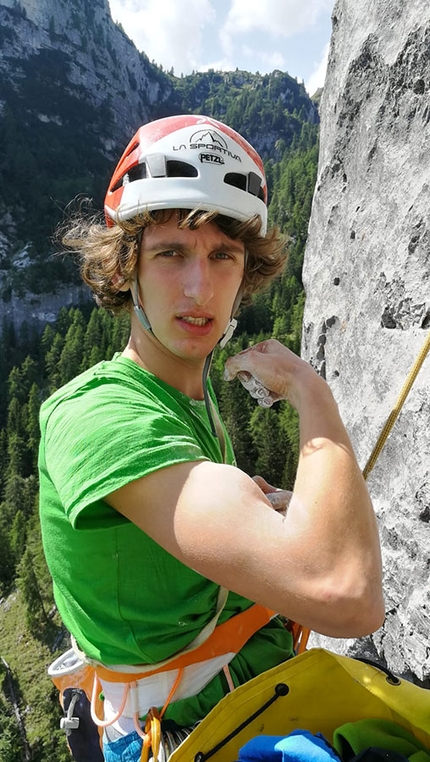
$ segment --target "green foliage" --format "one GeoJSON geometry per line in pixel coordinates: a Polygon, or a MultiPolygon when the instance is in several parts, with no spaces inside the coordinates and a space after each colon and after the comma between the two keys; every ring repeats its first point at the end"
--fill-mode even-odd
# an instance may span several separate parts
{"type": "Polygon", "coordinates": [[[238,467],[250,475],[262,475],[271,485],[292,489],[297,466],[299,441],[297,415],[288,403],[281,402],[269,409],[260,408],[237,379],[228,383],[223,380],[223,370],[227,357],[241,351],[250,344],[255,343],[254,339],[262,340],[269,335],[251,336],[243,334],[230,342],[228,347],[216,354],[211,373],[211,377],[218,400],[222,416],[233,442],[238,467]]]}
{"type": "MultiPolygon", "coordinates": [[[[8,702],[0,696],[0,759],[4,762],[16,762],[21,759],[21,741],[16,721],[13,715],[12,710],[8,702]]],[[[6,681],[6,671],[4,665],[0,665],[0,674],[3,686],[6,681]]]]}
{"type": "Polygon", "coordinates": [[[15,578],[17,566],[25,550],[27,533],[30,520],[34,514],[38,486],[36,477],[34,473],[25,478],[13,469],[13,462],[9,461],[4,491],[4,498],[0,504],[0,531],[3,545],[0,560],[0,591],[3,595],[10,590],[15,578]]]}
{"type": "Polygon", "coordinates": [[[231,437],[238,467],[247,473],[254,474],[254,466],[256,455],[254,444],[249,426],[249,419],[255,404],[239,382],[227,383],[223,381],[223,370],[227,357],[245,348],[248,344],[246,334],[231,341],[228,347],[216,353],[211,373],[211,378],[218,400],[223,420],[231,437]]]}
{"type": "MultiPolygon", "coordinates": [[[[106,106],[95,108],[80,92],[64,86],[67,80],[71,62],[66,53],[57,50],[44,49],[20,62],[23,74],[19,93],[6,76],[0,79],[0,98],[5,104],[0,122],[0,142],[3,148],[0,158],[0,196],[12,211],[20,232],[15,240],[17,253],[26,247],[28,265],[23,269],[10,268],[3,285],[3,298],[7,297],[10,288],[19,293],[23,289],[38,293],[50,291],[56,282],[66,283],[77,279],[75,270],[65,258],[52,258],[46,268],[46,257],[52,250],[52,235],[63,214],[65,208],[72,198],[81,193],[94,198],[100,206],[109,173],[109,163],[104,155],[100,136],[110,123],[110,115],[106,106]],[[25,119],[22,111],[25,102],[25,119]],[[89,122],[94,126],[88,130],[89,122]]],[[[50,34],[55,34],[51,23],[50,34]]]]}
{"type": "MultiPolygon", "coordinates": [[[[33,639],[27,630],[25,609],[21,594],[16,591],[5,600],[0,610],[0,627],[2,634],[2,653],[6,662],[0,661],[0,759],[16,762],[26,759],[35,762],[70,762],[71,758],[65,741],[64,732],[59,729],[61,712],[58,698],[58,694],[45,670],[45,665],[54,658],[49,647],[39,638],[33,639]]],[[[57,621],[56,632],[56,641],[62,637],[57,621]]],[[[52,633],[55,627],[53,618],[52,623],[52,633]]],[[[51,633],[51,645],[54,640],[51,633]]]]}
{"type": "Polygon", "coordinates": [[[35,638],[45,634],[46,629],[50,627],[50,620],[48,616],[48,604],[52,607],[52,595],[50,588],[46,589],[46,582],[48,578],[47,570],[42,550],[40,531],[40,525],[34,514],[30,523],[28,534],[28,540],[17,568],[17,584],[22,594],[25,605],[26,618],[28,629],[35,638]]]}
{"type": "Polygon", "coordinates": [[[24,343],[21,349],[14,331],[6,330],[2,340],[9,348],[5,355],[11,366],[4,387],[5,406],[7,413],[0,435],[0,530],[2,538],[2,553],[0,557],[0,593],[7,593],[15,579],[18,568],[25,597],[30,601],[30,593],[35,594],[35,578],[27,575],[32,575],[34,551],[30,551],[26,542],[29,523],[34,517],[37,494],[37,464],[39,437],[39,410],[42,399],[90,365],[111,356],[125,346],[128,334],[129,320],[127,314],[115,320],[103,311],[94,309],[89,317],[78,308],[69,310],[62,309],[55,324],[47,327],[38,343],[23,330],[21,337],[24,343]],[[16,360],[21,358],[20,365],[11,365],[16,360]],[[27,562],[20,566],[23,557],[27,562]]]}
{"type": "Polygon", "coordinates": [[[178,113],[192,112],[206,114],[225,122],[238,131],[253,145],[257,147],[264,158],[280,158],[279,149],[289,148],[300,140],[302,129],[305,123],[316,130],[315,123],[319,121],[316,108],[308,96],[303,85],[286,73],[279,71],[264,75],[250,73],[245,71],[225,72],[210,70],[206,72],[195,73],[178,79],[174,78],[176,109],[178,113]]]}

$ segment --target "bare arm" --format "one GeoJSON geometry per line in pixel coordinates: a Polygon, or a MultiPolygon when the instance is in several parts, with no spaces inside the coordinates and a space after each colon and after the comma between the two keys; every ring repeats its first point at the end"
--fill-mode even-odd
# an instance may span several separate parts
{"type": "Polygon", "coordinates": [[[231,378],[242,369],[250,372],[269,388],[290,400],[300,414],[300,455],[294,492],[285,517],[273,510],[264,493],[254,481],[238,469],[208,462],[189,463],[172,466],[133,482],[108,496],[107,501],[141,528],[158,543],[188,566],[220,584],[269,607],[319,632],[336,637],[358,637],[380,627],[383,617],[380,552],[375,518],[368,493],[332,395],[326,383],[303,361],[277,342],[269,340],[228,360],[227,371],[231,378]]]}

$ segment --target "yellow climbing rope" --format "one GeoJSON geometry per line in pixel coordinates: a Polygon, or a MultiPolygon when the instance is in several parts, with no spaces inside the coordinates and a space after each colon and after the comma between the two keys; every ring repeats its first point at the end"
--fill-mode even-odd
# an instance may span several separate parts
{"type": "Polygon", "coordinates": [[[372,470],[383,447],[407,397],[426,357],[430,348],[430,332],[429,332],[422,348],[412,367],[411,371],[408,375],[397,400],[380,434],[373,450],[363,471],[363,475],[366,480],[372,470]]]}
{"type": "MultiPolygon", "coordinates": [[[[414,382],[430,349],[430,332],[429,332],[422,348],[411,369],[407,377],[396,402],[380,434],[373,450],[363,471],[363,475],[366,480],[372,470],[383,448],[391,430],[411,389],[414,382]]],[[[293,642],[295,653],[298,654],[305,651],[311,630],[295,622],[289,622],[289,628],[293,636],[293,642]]]]}

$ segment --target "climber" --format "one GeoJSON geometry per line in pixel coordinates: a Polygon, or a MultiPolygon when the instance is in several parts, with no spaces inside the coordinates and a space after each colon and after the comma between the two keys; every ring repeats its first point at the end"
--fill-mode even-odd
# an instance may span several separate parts
{"type": "Polygon", "coordinates": [[[43,542],[59,611],[80,658],[96,666],[104,694],[104,752],[107,762],[119,761],[125,747],[139,760],[144,732],[138,722],[152,706],[163,707],[164,728],[188,728],[199,722],[227,691],[292,656],[291,637],[276,612],[332,637],[359,637],[377,629],[383,621],[380,550],[374,513],[361,473],[329,387],[310,366],[275,340],[264,341],[226,360],[225,380],[251,379],[273,399],[288,399],[300,415],[300,453],[294,492],[275,492],[278,511],[272,507],[274,489],[262,477],[254,479],[236,468],[231,443],[220,417],[208,373],[213,350],[231,337],[239,305],[279,273],[285,259],[278,231],[267,232],[267,191],[262,161],[255,151],[236,131],[209,117],[190,115],[162,119],[139,128],[121,157],[105,197],[105,220],[74,219],[64,239],[67,246],[80,254],[83,279],[89,284],[99,305],[111,311],[129,310],[131,318],[130,340],[122,353],[85,371],[46,400],[41,409],[40,507],[43,542]],[[137,674],[130,699],[130,676],[137,674]]]}

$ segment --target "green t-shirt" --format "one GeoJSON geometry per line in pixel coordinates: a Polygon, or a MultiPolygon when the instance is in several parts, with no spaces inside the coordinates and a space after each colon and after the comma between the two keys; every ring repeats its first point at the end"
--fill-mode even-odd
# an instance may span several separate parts
{"type": "MultiPolygon", "coordinates": [[[[53,580],[56,603],[64,623],[87,655],[106,664],[152,664],[168,658],[191,642],[214,615],[219,587],[176,559],[103,500],[106,495],[132,481],[165,467],[182,462],[205,460],[222,463],[223,459],[218,440],[211,431],[204,402],[191,399],[143,369],[131,360],[118,355],[111,361],[99,363],[53,394],[41,407],[40,482],[40,512],[45,555],[53,580]]],[[[274,620],[251,639],[231,665],[232,676],[239,683],[291,656],[290,638],[278,621],[274,620]]],[[[206,713],[224,693],[224,680],[216,677],[195,701],[190,721],[206,713]]],[[[230,592],[219,623],[250,606],[249,600],[230,592]]],[[[179,718],[172,714],[183,725],[194,699],[176,702],[179,718]]],[[[235,464],[229,437],[225,434],[228,463],[235,464]]]]}

